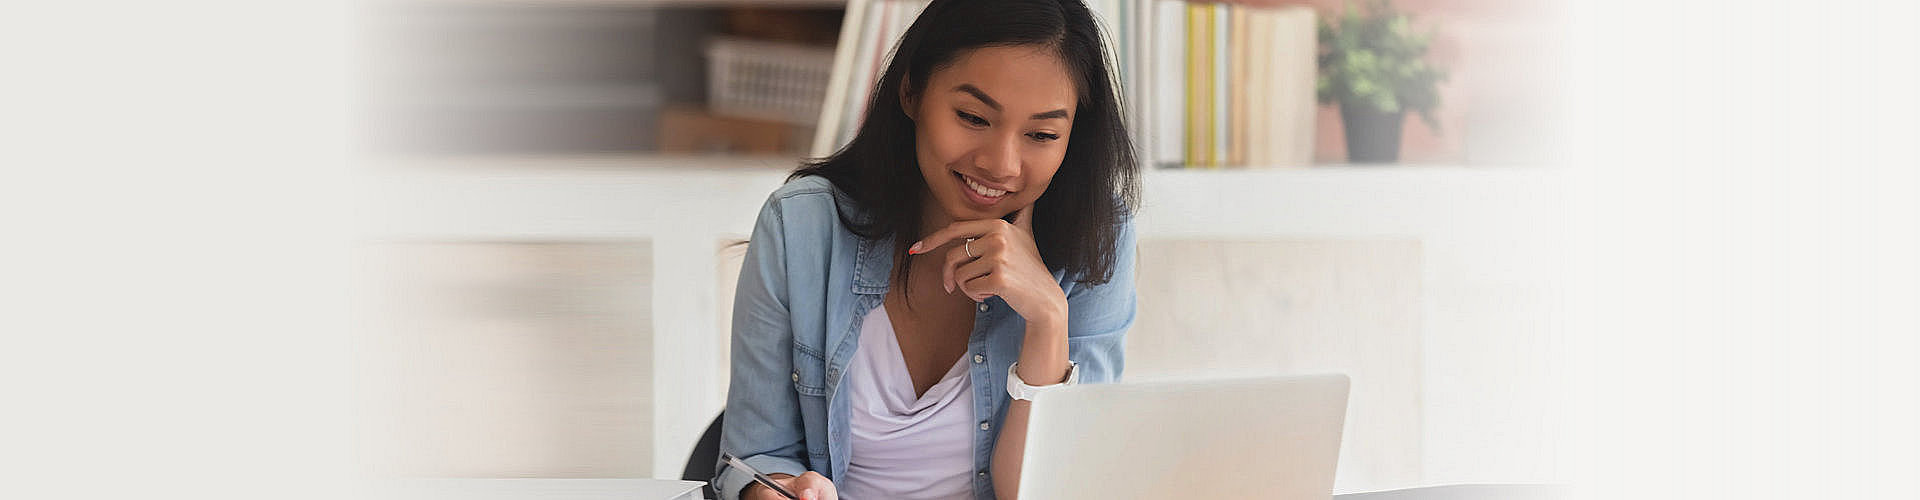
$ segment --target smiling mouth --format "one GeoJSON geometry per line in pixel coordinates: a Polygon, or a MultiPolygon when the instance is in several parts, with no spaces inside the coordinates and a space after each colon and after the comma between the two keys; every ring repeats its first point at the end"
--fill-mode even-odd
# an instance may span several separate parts
{"type": "Polygon", "coordinates": [[[983,198],[990,199],[997,199],[1003,197],[1012,192],[1010,191],[997,189],[986,186],[964,175],[955,172],[954,176],[960,179],[965,189],[983,198]]]}

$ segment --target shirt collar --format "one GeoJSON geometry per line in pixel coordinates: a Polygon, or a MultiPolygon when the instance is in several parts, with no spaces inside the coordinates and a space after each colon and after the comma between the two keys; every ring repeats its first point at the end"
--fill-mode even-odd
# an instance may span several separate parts
{"type": "Polygon", "coordinates": [[[895,247],[891,238],[883,239],[861,238],[856,255],[856,266],[852,293],[861,294],[885,294],[889,287],[895,247]]]}

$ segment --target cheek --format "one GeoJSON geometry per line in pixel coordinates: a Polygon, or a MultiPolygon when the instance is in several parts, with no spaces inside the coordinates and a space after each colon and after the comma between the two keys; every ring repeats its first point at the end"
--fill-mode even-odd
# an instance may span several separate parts
{"type": "Polygon", "coordinates": [[[922,169],[929,172],[944,171],[947,165],[957,162],[971,149],[970,136],[966,130],[954,125],[939,123],[931,123],[920,127],[917,136],[917,154],[922,164],[922,169]]]}
{"type": "MultiPolygon", "coordinates": [[[[1064,159],[1064,147],[1054,148],[1028,155],[1023,162],[1028,167],[1022,172],[1026,185],[1043,188],[1049,185],[1059,169],[1064,159]]],[[[1029,193],[1036,193],[1040,191],[1029,188],[1029,193]]]]}

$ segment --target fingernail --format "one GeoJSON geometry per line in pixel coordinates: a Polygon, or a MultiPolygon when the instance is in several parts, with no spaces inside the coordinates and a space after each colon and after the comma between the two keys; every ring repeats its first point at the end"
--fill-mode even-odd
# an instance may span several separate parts
{"type": "Polygon", "coordinates": [[[947,293],[951,294],[953,291],[953,287],[951,283],[945,283],[944,286],[947,292],[947,293]]]}
{"type": "Polygon", "coordinates": [[[922,247],[922,242],[916,242],[908,250],[909,254],[917,254],[921,251],[922,247]]]}

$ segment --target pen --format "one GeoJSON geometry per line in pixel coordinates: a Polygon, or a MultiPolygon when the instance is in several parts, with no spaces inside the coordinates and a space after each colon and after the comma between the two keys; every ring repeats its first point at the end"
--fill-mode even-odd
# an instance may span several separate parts
{"type": "Polygon", "coordinates": [[[722,452],[722,458],[730,466],[750,473],[754,481],[758,482],[789,499],[799,500],[798,495],[792,493],[779,484],[772,478],[747,464],[742,460],[728,453],[722,452]]]}

